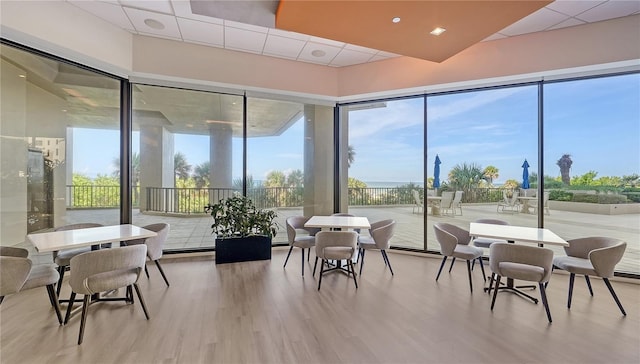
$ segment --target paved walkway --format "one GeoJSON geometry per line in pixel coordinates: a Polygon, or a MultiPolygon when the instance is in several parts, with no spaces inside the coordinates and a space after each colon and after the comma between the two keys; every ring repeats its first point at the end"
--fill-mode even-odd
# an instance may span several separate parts
{"type": "MultiPolygon", "coordinates": [[[[449,222],[468,230],[469,223],[479,218],[496,218],[505,220],[514,225],[536,227],[537,223],[536,215],[520,213],[497,213],[495,204],[468,204],[463,206],[463,216],[434,216],[427,214],[425,219],[424,213],[413,213],[413,206],[352,207],[349,212],[355,215],[368,217],[370,221],[375,221],[392,218],[398,223],[392,243],[393,246],[420,249],[424,248],[423,238],[425,225],[427,229],[427,250],[440,251],[432,226],[436,222],[449,222]]],[[[619,238],[627,242],[627,250],[616,270],[640,274],[640,214],[612,215],[603,215],[551,210],[551,215],[545,215],[545,226],[565,239],[592,236],[603,236],[619,238]]],[[[134,210],[133,223],[140,226],[161,221],[168,222],[171,226],[171,231],[165,246],[166,250],[210,247],[214,247],[214,238],[211,234],[211,219],[209,215],[191,216],[172,216],[141,214],[138,210],[134,210]]],[[[67,223],[98,221],[106,225],[119,223],[118,211],[113,208],[103,210],[67,210],[67,223]]],[[[290,216],[302,214],[302,208],[282,208],[277,210],[278,214],[279,231],[274,240],[275,243],[286,243],[286,231],[284,221],[290,216]]],[[[51,257],[49,253],[37,256],[33,248],[24,243],[20,244],[32,250],[32,256],[37,263],[51,263],[51,257]]],[[[558,254],[564,254],[562,247],[550,247],[558,254]]]]}

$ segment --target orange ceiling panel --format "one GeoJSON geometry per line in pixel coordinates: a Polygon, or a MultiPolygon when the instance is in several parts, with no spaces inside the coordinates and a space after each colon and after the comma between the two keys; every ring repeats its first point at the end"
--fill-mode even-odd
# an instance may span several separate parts
{"type": "Polygon", "coordinates": [[[436,62],[441,62],[545,6],[552,2],[551,0],[489,1],[460,1],[456,0],[444,1],[421,0],[407,1],[379,0],[280,0],[276,16],[276,28],[301,33],[436,62]],[[446,28],[445,32],[439,36],[429,34],[436,27],[446,28]],[[397,23],[391,22],[394,17],[402,19],[397,23]]]}

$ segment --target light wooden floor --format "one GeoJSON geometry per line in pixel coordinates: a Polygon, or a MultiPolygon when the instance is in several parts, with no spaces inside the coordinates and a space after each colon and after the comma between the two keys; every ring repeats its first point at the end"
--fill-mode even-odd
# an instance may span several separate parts
{"type": "Polygon", "coordinates": [[[474,293],[470,294],[464,262],[458,262],[450,275],[444,271],[438,283],[434,280],[440,260],[395,253],[389,255],[396,274],[392,277],[378,254],[370,252],[357,290],[346,276],[336,273],[325,276],[319,293],[308,265],[303,279],[300,274],[300,250],[295,250],[285,270],[282,266],[287,249],[274,249],[273,260],[216,266],[210,257],[164,259],[163,266],[172,285],[167,289],[154,265],[149,265],[151,279],[141,278],[140,284],[152,318],[147,322],[138,303],[132,306],[120,302],[98,303],[91,306],[83,345],[76,345],[80,318],[75,316],[67,326],[58,326],[43,287],[5,298],[0,311],[0,360],[1,364],[22,363],[640,363],[640,285],[618,282],[613,284],[629,315],[622,316],[602,281],[593,279],[595,297],[590,297],[583,279],[576,280],[572,310],[566,308],[568,275],[554,274],[548,292],[554,323],[548,324],[543,307],[509,293],[499,293],[494,313],[489,310],[490,298],[482,290],[483,281],[479,270],[474,271],[474,293]]]}

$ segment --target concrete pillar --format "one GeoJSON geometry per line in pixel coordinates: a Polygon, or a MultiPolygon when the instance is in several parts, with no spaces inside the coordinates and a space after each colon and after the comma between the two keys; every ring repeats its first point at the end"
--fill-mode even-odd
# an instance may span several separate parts
{"type": "Polygon", "coordinates": [[[304,105],[304,112],[305,127],[304,134],[305,139],[304,148],[304,205],[303,212],[304,216],[321,215],[328,215],[333,213],[333,182],[334,174],[333,163],[334,159],[333,138],[333,108],[328,106],[310,105],[304,105]]]}
{"type": "Polygon", "coordinates": [[[233,158],[232,141],[233,132],[230,125],[220,124],[211,126],[210,131],[210,188],[213,189],[209,196],[210,203],[215,203],[222,199],[227,195],[224,190],[217,189],[229,189],[233,187],[232,172],[232,162],[233,158]]]}
{"type": "Polygon", "coordinates": [[[340,181],[340,193],[339,200],[340,212],[348,212],[348,179],[349,175],[348,166],[349,128],[349,107],[342,107],[340,110],[340,122],[339,143],[341,154],[339,164],[339,169],[341,178],[340,181]]]}
{"type": "Polygon", "coordinates": [[[147,187],[155,187],[174,188],[174,135],[161,126],[151,125],[142,125],[140,131],[140,211],[146,211],[149,203],[153,203],[155,211],[173,211],[174,197],[172,193],[154,194],[149,202],[147,199],[147,187]]]}

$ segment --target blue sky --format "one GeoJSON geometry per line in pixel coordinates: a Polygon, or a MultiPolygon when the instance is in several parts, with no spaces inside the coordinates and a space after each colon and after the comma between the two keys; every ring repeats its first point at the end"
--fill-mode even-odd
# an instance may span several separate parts
{"type": "MultiPolygon", "coordinates": [[[[580,175],[592,170],[598,172],[598,177],[628,175],[640,172],[640,74],[550,84],[544,88],[545,145],[545,174],[556,177],[560,174],[555,162],[565,153],[571,154],[573,162],[571,176],[580,175]]],[[[494,182],[500,184],[509,179],[521,180],[524,158],[531,164],[530,171],[537,171],[537,86],[520,87],[428,97],[427,177],[433,176],[433,161],[437,153],[441,160],[441,180],[458,163],[477,163],[483,168],[492,164],[499,169],[499,178],[494,182]]],[[[423,174],[423,99],[419,98],[386,102],[386,107],[350,112],[349,144],[356,150],[355,161],[349,172],[352,177],[369,182],[421,182],[423,174]]],[[[249,174],[260,181],[272,170],[286,171],[303,168],[303,124],[301,120],[279,136],[249,139],[248,152],[249,174]]],[[[74,171],[94,177],[98,173],[107,174],[113,171],[113,160],[118,154],[119,135],[117,131],[74,129],[74,171]]],[[[184,153],[192,166],[209,160],[209,137],[175,134],[175,151],[184,153]]],[[[241,174],[241,141],[234,138],[234,178],[241,174]]],[[[139,133],[133,132],[133,151],[139,150],[139,133]]]]}

